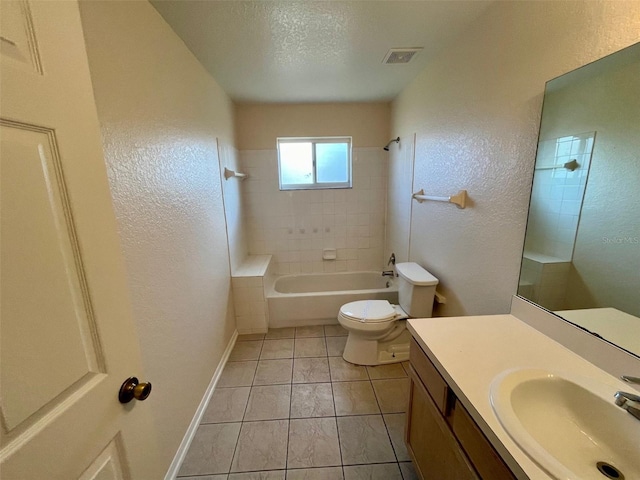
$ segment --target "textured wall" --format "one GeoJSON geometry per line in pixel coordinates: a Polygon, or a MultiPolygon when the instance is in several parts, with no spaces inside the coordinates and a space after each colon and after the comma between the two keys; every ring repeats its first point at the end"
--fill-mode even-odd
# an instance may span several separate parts
{"type": "Polygon", "coordinates": [[[353,147],[383,147],[389,141],[390,121],[390,103],[327,103],[325,104],[238,104],[236,110],[236,145],[239,150],[252,150],[275,149],[276,137],[333,136],[353,136],[353,147]]]}
{"type": "Polygon", "coordinates": [[[195,59],[151,5],[146,2],[81,2],[81,12],[113,199],[129,278],[133,307],[145,370],[144,376],[154,383],[154,393],[145,404],[155,415],[162,456],[168,467],[200,401],[235,327],[230,302],[229,262],[216,143],[216,135],[231,143],[233,136],[232,106],[225,94],[195,59]]]}
{"type": "Polygon", "coordinates": [[[427,202],[413,207],[410,258],[428,269],[441,280],[441,289],[450,301],[439,313],[446,315],[479,314],[509,312],[510,296],[516,292],[543,92],[545,81],[640,40],[640,2],[592,1],[588,2],[498,2],[474,23],[471,28],[429,65],[393,103],[392,134],[417,131],[414,189],[424,188],[426,194],[450,195],[462,188],[468,189],[472,204],[464,211],[443,203],[427,202]]]}

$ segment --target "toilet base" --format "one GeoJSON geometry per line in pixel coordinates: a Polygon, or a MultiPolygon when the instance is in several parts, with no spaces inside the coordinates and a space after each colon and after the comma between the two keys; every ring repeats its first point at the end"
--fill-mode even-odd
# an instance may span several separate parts
{"type": "Polygon", "coordinates": [[[366,365],[371,366],[403,362],[409,360],[409,347],[411,335],[409,331],[405,329],[397,338],[390,341],[376,340],[372,340],[357,336],[350,332],[344,349],[343,358],[348,362],[359,365],[366,365]]]}

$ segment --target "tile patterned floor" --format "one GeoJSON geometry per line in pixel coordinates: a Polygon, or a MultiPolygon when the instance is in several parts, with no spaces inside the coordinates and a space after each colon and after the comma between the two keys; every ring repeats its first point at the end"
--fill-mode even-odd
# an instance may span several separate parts
{"type": "Polygon", "coordinates": [[[346,340],[346,331],[338,325],[270,330],[267,334],[240,336],[212,397],[178,475],[179,480],[411,480],[417,478],[403,441],[408,388],[407,365],[397,364],[374,367],[355,366],[346,362],[341,357],[346,340]]]}

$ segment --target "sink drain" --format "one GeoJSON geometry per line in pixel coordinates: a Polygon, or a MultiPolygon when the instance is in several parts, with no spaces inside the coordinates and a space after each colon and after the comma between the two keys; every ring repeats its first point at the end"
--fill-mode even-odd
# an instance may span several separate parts
{"type": "Polygon", "coordinates": [[[625,478],[624,474],[614,466],[606,462],[597,462],[596,466],[599,471],[606,477],[610,479],[624,480],[625,478]]]}

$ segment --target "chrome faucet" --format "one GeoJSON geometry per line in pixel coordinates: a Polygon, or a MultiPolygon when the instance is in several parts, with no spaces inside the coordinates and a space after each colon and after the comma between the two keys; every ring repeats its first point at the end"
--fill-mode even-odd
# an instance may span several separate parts
{"type": "Polygon", "coordinates": [[[640,420],[640,396],[625,392],[619,391],[614,394],[615,400],[615,404],[626,410],[626,411],[639,420],[640,420]]]}
{"type": "Polygon", "coordinates": [[[394,277],[395,275],[393,270],[386,270],[388,271],[383,271],[382,274],[383,278],[385,276],[394,277]]]}

